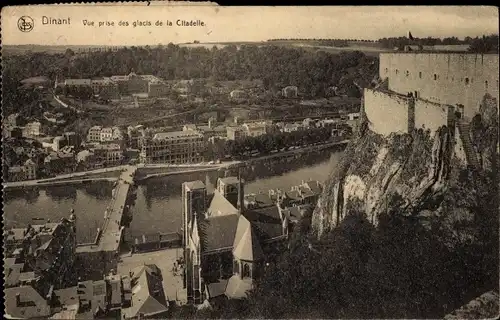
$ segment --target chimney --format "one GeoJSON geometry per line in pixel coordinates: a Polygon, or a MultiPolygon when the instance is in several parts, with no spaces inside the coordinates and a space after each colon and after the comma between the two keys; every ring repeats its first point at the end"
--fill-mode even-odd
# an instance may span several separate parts
{"type": "Polygon", "coordinates": [[[213,118],[209,118],[208,122],[208,126],[211,130],[213,126],[213,118]]]}
{"type": "Polygon", "coordinates": [[[19,307],[21,303],[20,300],[20,293],[16,293],[16,306],[19,307]]]}

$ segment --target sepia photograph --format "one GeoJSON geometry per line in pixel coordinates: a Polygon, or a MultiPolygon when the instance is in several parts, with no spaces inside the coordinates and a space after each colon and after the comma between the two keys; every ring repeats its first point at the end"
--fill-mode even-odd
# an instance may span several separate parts
{"type": "Polygon", "coordinates": [[[151,1],[147,2],[6,6],[1,11],[2,117],[3,319],[420,319],[495,319],[499,317],[499,83],[499,9],[491,6],[223,6],[209,2],[199,3],[151,1]]]}

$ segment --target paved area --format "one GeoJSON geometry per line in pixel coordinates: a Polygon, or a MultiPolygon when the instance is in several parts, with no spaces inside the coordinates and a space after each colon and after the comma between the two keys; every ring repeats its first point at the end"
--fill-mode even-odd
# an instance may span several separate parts
{"type": "Polygon", "coordinates": [[[118,263],[118,268],[117,272],[120,274],[127,274],[134,268],[146,264],[156,264],[161,270],[163,278],[163,287],[169,301],[176,300],[178,305],[186,304],[186,300],[187,296],[186,291],[183,287],[181,272],[179,270],[176,275],[172,270],[175,261],[182,256],[182,249],[178,248],[174,249],[170,248],[159,251],[144,253],[125,254],[121,256],[121,262],[118,263]]]}

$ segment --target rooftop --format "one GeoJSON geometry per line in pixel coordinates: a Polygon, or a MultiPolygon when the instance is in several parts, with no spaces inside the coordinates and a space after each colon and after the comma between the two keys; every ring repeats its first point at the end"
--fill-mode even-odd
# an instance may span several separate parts
{"type": "Polygon", "coordinates": [[[134,269],[133,274],[132,301],[131,307],[122,309],[122,312],[126,318],[133,318],[141,314],[145,316],[152,316],[161,314],[168,311],[168,303],[163,289],[161,273],[156,265],[145,265],[134,269]]]}
{"type": "Polygon", "coordinates": [[[238,184],[239,180],[238,181],[238,177],[233,176],[229,176],[231,177],[219,178],[219,182],[220,181],[225,184],[238,184]]]}
{"type": "Polygon", "coordinates": [[[153,138],[155,140],[178,139],[177,138],[198,137],[202,136],[201,134],[195,131],[191,130],[187,130],[185,131],[178,131],[170,132],[156,133],[153,138]]]}
{"type": "Polygon", "coordinates": [[[247,297],[247,292],[252,289],[252,280],[248,278],[242,279],[241,279],[239,275],[233,275],[228,281],[225,293],[228,298],[233,299],[242,299],[247,297]]]}
{"type": "Polygon", "coordinates": [[[91,80],[89,79],[66,79],[64,83],[66,85],[89,85],[91,84],[91,80]]]}
{"type": "Polygon", "coordinates": [[[282,222],[278,207],[276,205],[272,206],[254,209],[246,210],[243,214],[250,222],[255,228],[256,233],[257,237],[261,240],[267,240],[282,236],[283,235],[282,222]]]}
{"type": "Polygon", "coordinates": [[[5,309],[5,314],[7,318],[13,318],[24,319],[37,317],[41,318],[50,316],[50,307],[45,299],[31,286],[19,286],[17,287],[4,289],[5,309]],[[20,302],[20,306],[17,305],[16,296],[19,295],[20,302]]]}
{"type": "Polygon", "coordinates": [[[184,182],[183,184],[184,188],[186,188],[190,190],[194,190],[203,189],[205,188],[205,184],[201,181],[199,180],[195,180],[197,181],[184,182]]]}
{"type": "Polygon", "coordinates": [[[257,261],[261,259],[264,255],[255,231],[250,223],[244,216],[240,215],[236,232],[234,240],[233,249],[233,255],[237,258],[241,260],[252,261],[257,261]]]}
{"type": "Polygon", "coordinates": [[[212,251],[223,250],[232,250],[237,226],[239,218],[239,214],[228,214],[230,215],[214,216],[203,220],[199,222],[200,236],[202,243],[202,250],[207,253],[212,251]]]}
{"type": "Polygon", "coordinates": [[[214,194],[209,206],[208,210],[207,208],[207,212],[211,217],[220,216],[238,214],[239,210],[232,205],[218,190],[214,190],[214,194]]]}

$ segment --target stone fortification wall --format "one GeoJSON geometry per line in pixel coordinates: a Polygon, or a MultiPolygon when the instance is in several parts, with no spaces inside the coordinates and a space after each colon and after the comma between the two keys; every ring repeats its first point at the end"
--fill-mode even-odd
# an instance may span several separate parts
{"type": "Polygon", "coordinates": [[[498,100],[499,84],[499,64],[498,55],[494,54],[446,53],[421,53],[402,52],[398,53],[380,53],[379,75],[381,79],[389,78],[389,90],[397,92],[405,95],[409,92],[417,92],[417,96],[430,101],[444,104],[455,105],[460,104],[464,105],[464,116],[470,119],[477,113],[484,96],[487,93],[498,100]]]}
{"type": "Polygon", "coordinates": [[[437,131],[440,127],[448,125],[453,122],[454,113],[454,109],[452,106],[444,105],[420,99],[416,99],[415,104],[415,128],[418,129],[430,130],[432,134],[437,131]]]}
{"type": "Polygon", "coordinates": [[[370,130],[379,134],[386,136],[394,132],[407,133],[409,129],[409,112],[412,108],[410,107],[412,99],[407,97],[392,93],[377,91],[369,89],[365,89],[364,94],[364,115],[368,121],[370,130]]]}

